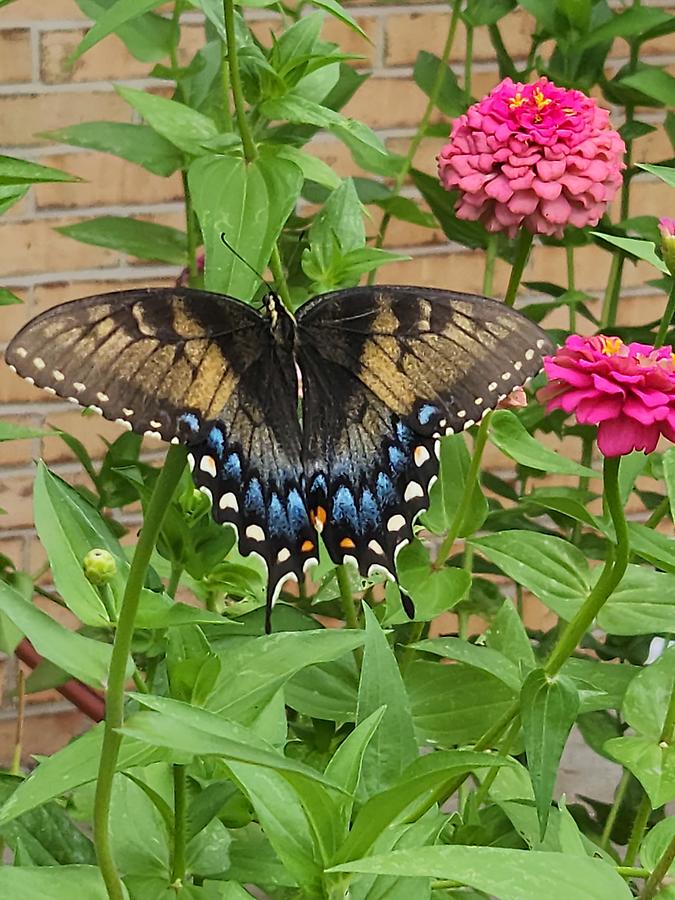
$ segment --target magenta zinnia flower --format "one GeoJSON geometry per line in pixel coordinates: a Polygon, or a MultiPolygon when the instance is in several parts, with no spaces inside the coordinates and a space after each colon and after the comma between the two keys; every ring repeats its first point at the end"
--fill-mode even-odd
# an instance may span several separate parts
{"type": "Polygon", "coordinates": [[[533,233],[561,237],[566,226],[584,227],[597,224],[622,182],[624,143],[620,136],[610,125],[608,112],[580,91],[561,88],[543,78],[532,84],[515,83],[509,77],[454,122],[450,141],[442,150],[438,158],[439,176],[446,190],[460,190],[457,213],[460,219],[480,220],[490,232],[505,231],[512,238],[521,226],[533,233]]]}
{"type": "Polygon", "coordinates": [[[598,425],[598,447],[605,456],[615,457],[639,450],[649,453],[654,450],[661,435],[675,442],[675,359],[670,345],[658,348],[638,343],[624,344],[620,338],[601,335],[589,338],[571,335],[556,355],[544,358],[544,367],[550,382],[538,392],[538,398],[547,404],[547,410],[562,409],[567,413],[574,413],[579,424],[598,425]]]}

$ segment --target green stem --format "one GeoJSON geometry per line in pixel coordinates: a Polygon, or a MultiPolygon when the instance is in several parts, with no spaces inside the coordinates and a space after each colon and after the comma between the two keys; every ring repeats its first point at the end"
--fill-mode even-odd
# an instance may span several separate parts
{"type": "Polygon", "coordinates": [[[105,608],[112,627],[114,627],[116,622],[116,617],[115,604],[110,585],[106,583],[104,584],[98,585],[98,591],[105,608]]]}
{"type": "Polygon", "coordinates": [[[636,859],[637,859],[643,836],[651,814],[652,809],[651,802],[647,794],[644,794],[641,802],[638,808],[634,821],[624,860],[624,866],[632,866],[636,859]]]}
{"type": "Polygon", "coordinates": [[[546,675],[554,676],[574,651],[590,627],[601,609],[621,580],[627,567],[629,555],[629,542],[627,526],[620,494],[618,479],[620,457],[604,457],[604,489],[606,502],[616,533],[616,545],[606,560],[603,570],[595,586],[579,611],[567,625],[545,666],[546,675]]]}
{"type": "Polygon", "coordinates": [[[612,805],[605,823],[600,841],[600,847],[604,850],[608,849],[611,839],[611,835],[626,794],[631,778],[631,773],[625,770],[615,792],[612,805]]]}
{"type": "Polygon", "coordinates": [[[134,668],[132,675],[132,679],[136,688],[139,693],[149,693],[148,688],[140,673],[137,668],[134,668]]]}
{"type": "Polygon", "coordinates": [[[474,32],[474,27],[465,22],[466,37],[464,53],[465,57],[464,70],[464,90],[467,97],[471,97],[472,83],[473,44],[474,32]]]}
{"type": "Polygon", "coordinates": [[[184,765],[173,765],[174,802],[173,854],[172,867],[172,880],[175,886],[179,886],[184,882],[186,873],[186,815],[187,811],[186,794],[186,771],[184,765]]]}
{"type": "Polygon", "coordinates": [[[416,622],[412,624],[409,638],[401,659],[400,666],[401,674],[405,673],[417,654],[417,652],[414,648],[413,645],[422,639],[425,623],[423,622],[416,622]]]}
{"type": "Polygon", "coordinates": [[[675,837],[673,837],[662,855],[653,871],[649,877],[645,886],[640,896],[639,900],[651,900],[658,892],[664,879],[667,875],[672,864],[675,859],[675,837]]]}
{"type": "Polygon", "coordinates": [[[250,162],[257,158],[257,149],[252,137],[246,114],[244,97],[238,62],[233,0],[223,0],[225,27],[227,42],[227,50],[230,81],[238,126],[243,146],[245,159],[250,162]]]}
{"type": "Polygon", "coordinates": [[[459,505],[447,534],[440,547],[433,565],[434,570],[439,570],[444,565],[461,530],[469,511],[474,497],[474,493],[478,478],[482,456],[484,451],[488,436],[491,417],[489,413],[483,419],[477,432],[472,459],[465,481],[463,493],[459,505]]]}
{"type": "Polygon", "coordinates": [[[490,234],[487,241],[485,263],[482,290],[483,294],[488,297],[492,295],[494,278],[494,273],[497,250],[497,240],[496,235],[490,234]]]}
{"type": "Polygon", "coordinates": [[[512,307],[515,302],[518,290],[529,255],[533,239],[533,234],[523,228],[520,232],[516,242],[515,253],[515,257],[504,301],[505,305],[512,307]]]}
{"type": "MultiPolygon", "coordinates": [[[[591,467],[593,452],[593,439],[585,436],[582,439],[581,465],[587,467],[591,467]]],[[[576,521],[573,527],[571,538],[571,542],[576,546],[579,542],[582,531],[582,522],[576,521]]],[[[582,475],[579,478],[578,486],[580,494],[585,495],[590,481],[589,476],[582,475]]]]}
{"type": "Polygon", "coordinates": [[[668,497],[664,497],[651,513],[648,519],[645,523],[645,527],[651,528],[655,528],[668,513],[670,508],[670,502],[668,497]]]}
{"type": "Polygon", "coordinates": [[[185,457],[183,449],[172,445],[168,450],[164,465],[157,480],[147,511],[131,565],[121,606],[112,652],[106,701],[106,715],[96,788],[94,811],[94,839],[98,864],[106,886],[110,900],[124,900],[124,890],[113,858],[110,836],[109,819],[113,780],[117,765],[121,736],[118,731],[124,720],[124,689],[137,609],[148,566],[163,519],[184,467],[185,457]]]}
{"type": "Polygon", "coordinates": [[[221,69],[222,102],[223,106],[222,111],[222,116],[224,131],[228,133],[233,132],[233,121],[230,106],[230,77],[226,44],[223,47],[223,56],[221,69]]]}
{"type": "MultiPolygon", "coordinates": [[[[567,277],[567,285],[568,291],[573,292],[575,287],[574,247],[567,244],[566,249],[567,277]]],[[[574,333],[576,330],[576,307],[570,304],[569,309],[569,330],[574,333]]]]}
{"type": "Polygon", "coordinates": [[[649,870],[643,867],[639,867],[617,866],[615,871],[625,879],[646,878],[651,874],[649,870]]]}
{"type": "MultiPolygon", "coordinates": [[[[405,158],[394,180],[393,191],[394,196],[398,195],[410,171],[414,158],[419,147],[426,134],[428,124],[440,94],[457,28],[462,0],[454,0],[452,7],[452,13],[444,47],[441,54],[440,61],[435,78],[430,91],[427,104],[418,125],[416,132],[411,141],[405,158]]],[[[391,219],[390,213],[385,212],[381,222],[375,242],[376,248],[381,248],[391,219]]],[[[377,270],[372,270],[367,279],[370,285],[375,281],[377,270]]]]}
{"type": "MultiPolygon", "coordinates": [[[[489,792],[499,772],[499,767],[495,766],[488,771],[480,787],[476,793],[475,800],[475,808],[479,807],[487,800],[489,792]]],[[[508,755],[520,731],[520,718],[513,720],[501,744],[498,749],[499,754],[504,757],[508,755]]]]}
{"type": "Polygon", "coordinates": [[[183,565],[175,561],[171,565],[171,569],[170,576],[166,591],[171,598],[175,598],[176,592],[178,588],[183,571],[183,565]]]}
{"type": "Polygon", "coordinates": [[[661,320],[657,334],[654,346],[658,348],[662,346],[665,342],[667,334],[675,313],[675,283],[674,283],[669,296],[664,314],[661,320]]]}
{"type": "Polygon", "coordinates": [[[197,261],[197,251],[198,237],[195,214],[190,191],[187,172],[184,168],[181,172],[185,207],[187,254],[188,284],[191,287],[195,287],[199,276],[197,261]]]}
{"type": "Polygon", "coordinates": [[[613,256],[603,301],[603,308],[601,318],[601,331],[613,327],[615,323],[619,295],[623,269],[623,258],[616,252],[613,256]]]}
{"type": "Polygon", "coordinates": [[[353,629],[359,629],[359,625],[355,603],[350,583],[347,569],[345,565],[338,565],[336,568],[336,575],[339,588],[343,613],[348,628],[353,629]]]}
{"type": "Polygon", "coordinates": [[[274,245],[270,261],[270,268],[273,274],[276,287],[279,295],[287,310],[292,313],[292,303],[290,294],[279,251],[277,243],[274,245]]]}

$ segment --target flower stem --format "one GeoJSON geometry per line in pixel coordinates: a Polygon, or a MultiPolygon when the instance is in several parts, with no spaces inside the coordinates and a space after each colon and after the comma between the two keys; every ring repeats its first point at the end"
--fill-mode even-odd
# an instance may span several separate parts
{"type": "MultiPolygon", "coordinates": [[[[343,613],[347,627],[351,629],[358,629],[360,628],[353,594],[346,565],[338,565],[336,568],[336,576],[339,588],[343,613]]],[[[353,652],[358,671],[360,670],[363,659],[363,652],[361,647],[356,647],[353,652]]]]}
{"type": "Polygon", "coordinates": [[[124,720],[124,691],[127,667],[140,595],[153,549],[165,514],[185,464],[185,451],[178,446],[170,446],[164,464],[155,485],[131,565],[120,610],[112,653],[108,682],[105,725],[96,788],[94,811],[94,839],[98,864],[106,886],[110,900],[124,900],[124,890],[113,858],[110,837],[109,818],[114,774],[116,770],[121,740],[118,730],[124,720]]]}
{"type": "MultiPolygon", "coordinates": [[[[566,248],[567,278],[567,288],[569,292],[575,291],[575,277],[574,254],[574,247],[568,244],[566,248]]],[[[569,329],[573,334],[576,330],[576,307],[573,305],[569,305],[569,329]]]]}
{"type": "Polygon", "coordinates": [[[472,459],[467,474],[461,499],[454,517],[447,534],[440,546],[433,567],[436,571],[441,569],[448,557],[456,540],[459,535],[472,503],[478,479],[481,461],[488,436],[491,416],[489,412],[483,419],[477,432],[472,459]]]}
{"type": "Polygon", "coordinates": [[[626,792],[631,779],[631,772],[624,770],[622,777],[617,787],[607,819],[605,823],[600,841],[600,848],[606,851],[609,846],[612,832],[625,797],[626,792]]]}
{"type": "Polygon", "coordinates": [[[250,162],[257,158],[257,149],[253,140],[246,115],[245,104],[238,62],[234,14],[234,5],[233,0],[223,0],[225,27],[227,42],[227,49],[230,83],[234,100],[235,112],[246,160],[250,162]]]}
{"type": "Polygon", "coordinates": [[[277,243],[274,244],[270,261],[270,267],[274,276],[274,280],[277,290],[286,309],[292,312],[292,302],[277,243]]]}
{"type": "Polygon", "coordinates": [[[620,494],[618,479],[620,457],[604,457],[604,490],[606,503],[616,532],[616,544],[606,561],[601,575],[581,608],[567,625],[544,667],[547,675],[554,676],[571,655],[592,624],[601,609],[621,580],[627,567],[630,547],[627,526],[620,494]]]}
{"type": "Polygon", "coordinates": [[[665,496],[662,500],[654,509],[645,523],[645,527],[650,528],[655,528],[668,513],[670,508],[670,502],[669,497],[665,496]]]}
{"type": "Polygon", "coordinates": [[[187,811],[186,796],[186,773],[184,765],[173,765],[174,802],[173,854],[172,865],[172,880],[175,885],[179,885],[183,883],[186,873],[186,815],[187,811]]]}
{"type": "Polygon", "coordinates": [[[623,269],[623,258],[616,252],[613,256],[603,301],[603,307],[600,326],[602,330],[615,326],[618,301],[623,269]]]}
{"type": "Polygon", "coordinates": [[[474,26],[465,22],[466,36],[464,54],[465,55],[464,70],[464,91],[467,98],[471,96],[472,84],[473,43],[474,33],[474,26]]]}
{"type": "Polygon", "coordinates": [[[675,837],[673,837],[662,855],[653,871],[649,877],[645,886],[640,896],[639,900],[651,900],[658,892],[675,858],[675,837]]]}
{"type": "Polygon", "coordinates": [[[497,250],[497,240],[496,235],[490,234],[487,241],[482,291],[485,296],[491,296],[493,290],[494,272],[497,250]]]}
{"type": "Polygon", "coordinates": [[[643,867],[638,867],[616,866],[616,872],[624,878],[626,879],[641,878],[648,878],[651,874],[649,870],[643,867]]]}
{"type": "Polygon", "coordinates": [[[186,233],[187,246],[186,249],[187,254],[188,286],[192,287],[196,286],[198,277],[197,254],[197,246],[198,240],[197,233],[196,218],[192,202],[191,193],[189,187],[187,170],[183,169],[181,173],[185,207],[186,233]]]}
{"type": "MultiPolygon", "coordinates": [[[[406,156],[394,180],[392,192],[394,197],[399,194],[412,166],[414,158],[420,145],[426,134],[428,123],[439,98],[458,24],[462,0],[453,0],[451,17],[444,47],[442,51],[436,75],[429,94],[428,101],[415,134],[411,140],[406,156]]],[[[382,248],[392,214],[385,212],[381,222],[375,242],[375,247],[382,248]]],[[[377,271],[375,268],[369,275],[367,283],[372,284],[375,280],[377,271]]]]}
{"type": "Polygon", "coordinates": [[[181,576],[183,572],[183,567],[181,563],[172,561],[170,576],[166,591],[171,598],[174,598],[179,585],[181,576]]]}
{"type": "Polygon", "coordinates": [[[521,280],[529,255],[533,239],[533,234],[523,228],[520,232],[516,242],[515,257],[504,301],[505,305],[512,307],[514,305],[521,280]]]}
{"type": "Polygon", "coordinates": [[[666,336],[674,316],[675,312],[675,281],[670,292],[665,311],[661,321],[659,327],[654,345],[657,349],[665,343],[666,336]]]}
{"type": "Polygon", "coordinates": [[[651,814],[652,809],[651,802],[647,794],[645,793],[639,806],[634,820],[624,860],[624,866],[632,866],[637,858],[643,836],[651,814]]]}

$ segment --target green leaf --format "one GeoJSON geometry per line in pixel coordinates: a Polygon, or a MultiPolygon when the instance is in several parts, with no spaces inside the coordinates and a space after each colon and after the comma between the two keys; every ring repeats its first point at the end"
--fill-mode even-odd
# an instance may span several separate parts
{"type": "MultiPolygon", "coordinates": [[[[50,866],[30,867],[20,867],[4,865],[0,869],[0,893],[15,900],[56,900],[68,900],[74,896],[79,896],[88,900],[107,900],[108,894],[99,869],[94,866],[81,866],[75,865],[55,867],[50,866]]],[[[128,900],[127,890],[123,887],[123,895],[128,900]]]]}
{"type": "Polygon", "coordinates": [[[663,472],[670,504],[671,517],[675,522],[675,448],[670,448],[662,456],[663,472]]]}
{"type": "Polygon", "coordinates": [[[365,603],[364,610],[366,629],[363,660],[359,688],[357,710],[357,724],[361,723],[382,707],[386,708],[382,721],[364,753],[361,781],[362,796],[366,799],[387,788],[398,778],[405,767],[417,756],[418,748],[414,732],[410,704],[395,656],[373,612],[365,603]]]}
{"type": "MultiPolygon", "coordinates": [[[[90,839],[77,828],[61,806],[55,803],[49,803],[37,810],[33,810],[7,824],[0,830],[0,834],[6,845],[16,853],[20,847],[30,861],[23,864],[46,866],[77,864],[95,864],[95,855],[93,845],[90,839]]],[[[0,801],[5,802],[22,782],[23,778],[6,775],[0,775],[0,801]]]]}
{"type": "Polygon", "coordinates": [[[304,668],[341,657],[363,644],[365,636],[362,631],[340,631],[328,629],[302,632],[291,632],[268,635],[246,641],[219,654],[222,662],[222,669],[212,693],[206,704],[207,708],[238,721],[250,722],[287,680],[304,668]]]}
{"type": "Polygon", "coordinates": [[[285,702],[292,708],[305,715],[337,722],[355,721],[359,678],[353,656],[345,655],[339,659],[320,665],[307,667],[298,672],[285,686],[285,702]]]}
{"type": "Polygon", "coordinates": [[[0,156],[0,185],[23,185],[35,183],[62,182],[77,182],[82,180],[78,177],[59,170],[32,162],[7,156],[0,156]]]}
{"type": "Polygon", "coordinates": [[[448,192],[442,187],[437,178],[413,168],[410,173],[415,185],[428,205],[448,239],[459,243],[469,248],[485,248],[487,244],[487,233],[481,224],[458,219],[454,208],[457,194],[448,192]]]}
{"type": "MultiPolygon", "coordinates": [[[[168,876],[170,855],[167,828],[164,819],[151,799],[142,788],[147,785],[141,779],[145,773],[138,780],[118,775],[114,778],[110,814],[111,841],[113,853],[121,875],[149,875],[168,876]]],[[[164,774],[168,775],[169,767],[166,765],[164,774]]]]}
{"type": "MultiPolygon", "coordinates": [[[[132,19],[115,29],[115,34],[124,44],[128,50],[135,58],[144,62],[155,62],[169,55],[174,37],[172,24],[170,18],[151,12],[147,12],[132,19]]],[[[117,0],[76,0],[77,4],[85,15],[96,22],[108,13],[117,0]]]]}
{"type": "Polygon", "coordinates": [[[43,133],[43,136],[55,141],[108,153],[140,165],[149,171],[160,176],[167,177],[182,166],[182,155],[175,145],[148,126],[116,122],[97,121],[77,124],[53,131],[43,133]]]}
{"type": "Polygon", "coordinates": [[[519,672],[524,673],[529,672],[535,665],[535,655],[529,637],[522,620],[512,601],[506,598],[485,634],[486,646],[499,652],[517,666],[519,672]]]}
{"type": "Polygon", "coordinates": [[[51,431],[23,426],[10,422],[0,422],[0,442],[13,440],[17,440],[41,437],[48,435],[53,434],[51,431]]]}
{"type": "Polygon", "coordinates": [[[528,531],[512,530],[474,540],[470,542],[510,577],[537,596],[544,604],[566,620],[570,620],[589,594],[591,580],[588,564],[582,552],[561,538],[528,531]]]}
{"type": "Polygon", "coordinates": [[[309,232],[310,243],[319,250],[320,257],[328,261],[332,255],[336,239],[341,250],[346,252],[364,247],[366,235],[363,220],[363,210],[352,179],[345,179],[330,195],[321,209],[315,217],[309,232]]]}
{"type": "Polygon", "coordinates": [[[456,76],[450,67],[442,62],[437,56],[422,49],[418,54],[413,73],[413,77],[417,86],[429,97],[434,89],[441,67],[443,71],[440,90],[437,95],[436,106],[446,115],[451,118],[455,118],[464,113],[468,105],[465,91],[459,86],[456,76]]]}
{"type": "Polygon", "coordinates": [[[671,574],[675,574],[675,543],[672,538],[645,526],[634,522],[628,522],[631,550],[647,561],[671,574]]]}
{"type": "Polygon", "coordinates": [[[612,42],[615,38],[623,38],[631,41],[639,38],[649,29],[669,21],[670,17],[665,11],[648,7],[633,7],[620,14],[616,14],[605,23],[594,28],[575,43],[575,52],[582,51],[599,44],[612,42]]]}
{"type": "Polygon", "coordinates": [[[579,497],[578,489],[572,488],[547,488],[535,490],[523,496],[522,500],[524,508],[528,515],[536,515],[528,508],[532,506],[561,513],[604,533],[606,526],[588,511],[587,507],[579,497]]]}
{"type": "Polygon", "coordinates": [[[261,158],[250,164],[233,157],[205,157],[195,161],[189,169],[189,183],[195,208],[204,237],[206,250],[205,285],[207,289],[231,295],[246,300],[251,299],[260,285],[257,276],[224,245],[220,238],[221,232],[254,270],[263,271],[267,266],[275,243],[300,194],[304,178],[298,166],[286,159],[261,158]]]}
{"type": "Polygon", "coordinates": [[[563,750],[579,710],[579,696],[573,683],[562,675],[551,679],[543,669],[535,669],[527,677],[521,691],[521,719],[529,768],[535,795],[540,828],[540,837],[542,841],[546,830],[556,777],[563,750]]]}
{"type": "Polygon", "coordinates": [[[664,262],[657,256],[653,242],[631,238],[627,238],[595,232],[591,232],[592,235],[617,247],[625,253],[638,259],[648,262],[658,270],[668,276],[669,271],[664,262]]]}
{"type": "Polygon", "coordinates": [[[570,474],[588,477],[598,477],[600,473],[579,464],[544,446],[529,434],[518,417],[511,410],[497,410],[492,413],[490,424],[490,439],[504,454],[518,463],[527,467],[551,473],[570,474]]]}
{"type": "Polygon", "coordinates": [[[86,577],[83,570],[83,559],[89,551],[96,548],[107,549],[117,559],[118,571],[110,584],[112,591],[121,598],[124,589],[126,561],[118,544],[97,510],[55,475],[41,461],[34,486],[34,514],[36,530],[49,559],[55,585],[69,608],[84,624],[96,627],[109,624],[108,614],[99,593],[86,577]]]}
{"type": "Polygon", "coordinates": [[[474,26],[487,25],[491,25],[496,23],[516,6],[515,0],[472,0],[464,14],[468,22],[474,26]]]}
{"type": "Polygon", "coordinates": [[[101,15],[82,40],[76,49],[70,56],[68,62],[72,64],[89,49],[108,35],[113,33],[126,23],[161,5],[161,0],[118,0],[101,15]]]}
{"type": "MultiPolygon", "coordinates": [[[[104,728],[101,723],[93,727],[87,732],[40,762],[38,766],[18,787],[0,810],[0,827],[4,827],[6,823],[47,802],[92,781],[97,778],[104,728]]],[[[144,767],[170,758],[166,751],[157,749],[128,738],[122,738],[116,770],[120,771],[136,767],[144,767]]]]}
{"type": "MultiPolygon", "coordinates": [[[[433,566],[426,547],[417,539],[402,550],[397,558],[397,568],[400,585],[409,595],[415,606],[415,621],[430,621],[442,613],[452,608],[465,597],[471,587],[471,576],[466,570],[448,566],[444,566],[437,570],[433,566]]],[[[400,624],[406,622],[407,617],[401,608],[394,617],[388,615],[386,624],[400,624]]],[[[397,587],[393,584],[387,588],[396,592],[397,587]]]]}
{"type": "Polygon", "coordinates": [[[654,175],[669,186],[675,188],[675,168],[664,166],[638,163],[637,166],[642,169],[654,175]]]}
{"type": "Polygon", "coordinates": [[[636,89],[659,103],[671,108],[675,105],[675,78],[662,68],[646,66],[636,72],[625,76],[620,79],[619,84],[636,89]]]}
{"type": "Polygon", "coordinates": [[[489,673],[463,664],[441,665],[436,662],[414,661],[405,672],[405,682],[410,700],[418,742],[436,746],[449,747],[471,743],[477,740],[504,715],[517,695],[513,690],[489,673]]]}
{"type": "MultiPolygon", "coordinates": [[[[23,302],[20,297],[19,297],[9,290],[5,288],[0,287],[0,306],[5,306],[22,304],[23,302]]],[[[1,215],[2,210],[0,210],[1,215]]]]}
{"type": "Polygon", "coordinates": [[[184,702],[148,694],[131,694],[138,702],[152,711],[136,713],[128,718],[121,732],[137,740],[185,753],[199,755],[215,755],[230,761],[236,761],[272,769],[281,773],[290,772],[325,784],[325,779],[318,771],[278,752],[253,731],[238,723],[230,721],[208,710],[194,707],[184,702]]]}
{"type": "Polygon", "coordinates": [[[375,795],[359,809],[348,838],[338,852],[337,859],[341,861],[352,858],[368,851],[386,828],[403,819],[406,812],[421,797],[428,797],[430,792],[436,790],[442,793],[440,789],[461,774],[507,764],[507,760],[491,754],[465,750],[451,750],[437,752],[419,757],[402,772],[401,776],[389,789],[375,795]]]}
{"type": "MultiPolygon", "coordinates": [[[[675,817],[670,816],[652,827],[645,836],[640,847],[640,863],[650,870],[655,868],[675,836],[675,817]]],[[[672,862],[667,874],[671,878],[675,873],[675,862],[672,862]]],[[[659,892],[660,900],[672,900],[666,892],[659,892]]]]}
{"type": "MultiPolygon", "coordinates": [[[[441,440],[441,449],[439,469],[439,478],[430,491],[430,507],[423,515],[422,520],[426,528],[436,534],[442,534],[448,531],[453,522],[463,495],[471,460],[463,435],[455,435],[441,440]]],[[[479,529],[487,516],[488,507],[478,482],[474,489],[470,510],[457,536],[462,537],[470,535],[479,529]]]]}
{"type": "Polygon", "coordinates": [[[622,708],[622,714],[626,721],[638,734],[660,740],[667,719],[670,699],[675,688],[675,647],[670,647],[652,664],[641,670],[632,681],[627,690],[622,708]]]}
{"type": "Polygon", "coordinates": [[[601,860],[574,856],[573,866],[566,854],[517,850],[503,848],[470,846],[435,846],[404,850],[358,860],[333,867],[330,871],[345,871],[405,877],[424,876],[445,880],[457,881],[504,900],[539,900],[543,897],[556,900],[629,900],[632,896],[629,887],[613,867],[601,860]]]}
{"type": "Polygon", "coordinates": [[[195,157],[207,153],[203,144],[217,137],[218,129],[214,121],[209,117],[179,102],[136,89],[118,86],[117,91],[132,107],[138,111],[152,129],[176,147],[195,157]]]}
{"type": "Polygon", "coordinates": [[[175,265],[184,265],[187,252],[186,236],[184,232],[174,228],[150,222],[146,222],[127,217],[104,216],[87,220],[71,225],[54,229],[60,233],[85,243],[108,248],[142,259],[159,261],[175,265]]]}
{"type": "Polygon", "coordinates": [[[111,655],[111,646],[78,634],[67,629],[25,599],[7,583],[0,581],[0,608],[9,618],[29,639],[39,654],[63,669],[76,678],[100,689],[107,684],[111,655]]]}
{"type": "Polygon", "coordinates": [[[442,637],[423,641],[410,645],[415,649],[436,655],[446,659],[454,660],[489,673],[500,680],[514,691],[519,691],[521,686],[521,678],[518,666],[501,653],[487,646],[472,644],[465,640],[452,637],[442,637]]]}
{"type": "Polygon", "coordinates": [[[627,690],[635,676],[642,670],[625,662],[621,665],[612,665],[588,658],[573,658],[564,663],[561,673],[573,680],[579,692],[582,712],[606,709],[617,709],[621,707],[627,690]]]}
{"type": "Polygon", "coordinates": [[[358,33],[370,43],[373,43],[368,35],[358,24],[337,0],[312,0],[312,5],[317,6],[325,10],[332,16],[347,25],[354,31],[358,33]]]}
{"type": "Polygon", "coordinates": [[[649,737],[633,736],[625,736],[608,740],[604,747],[606,753],[631,772],[642,785],[649,797],[652,807],[656,809],[675,800],[675,746],[649,737]]]}
{"type": "Polygon", "coordinates": [[[260,148],[263,155],[269,154],[272,158],[283,158],[295,164],[301,171],[306,181],[311,181],[333,190],[339,187],[341,183],[341,179],[327,163],[315,156],[301,149],[288,144],[267,144],[260,148]]]}
{"type": "Polygon", "coordinates": [[[622,580],[598,615],[598,624],[608,633],[618,635],[631,635],[667,632],[675,630],[675,607],[672,602],[673,591],[675,591],[675,575],[655,572],[645,566],[629,565],[622,580]]]}

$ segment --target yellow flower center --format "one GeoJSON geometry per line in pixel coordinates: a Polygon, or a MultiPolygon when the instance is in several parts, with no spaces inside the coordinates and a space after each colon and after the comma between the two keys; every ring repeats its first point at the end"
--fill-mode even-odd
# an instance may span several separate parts
{"type": "Polygon", "coordinates": [[[551,100],[546,98],[543,93],[541,88],[536,87],[533,93],[533,99],[536,105],[538,110],[542,110],[552,102],[551,100]]]}
{"type": "Polygon", "coordinates": [[[515,96],[510,100],[509,106],[511,109],[515,109],[521,106],[526,103],[526,99],[523,96],[521,92],[517,92],[515,96]]]}
{"type": "Polygon", "coordinates": [[[618,354],[621,350],[623,346],[623,343],[620,338],[616,337],[610,338],[602,336],[602,353],[605,355],[612,356],[618,354]]]}

